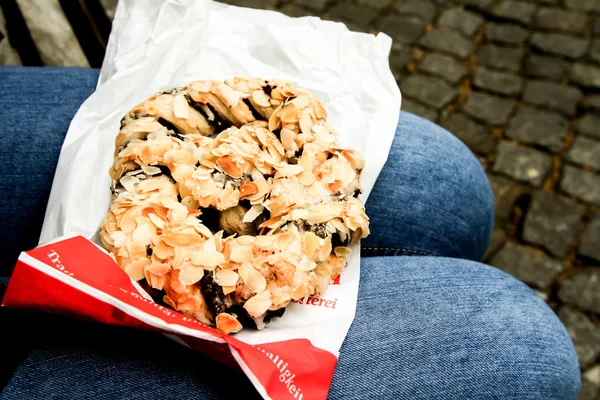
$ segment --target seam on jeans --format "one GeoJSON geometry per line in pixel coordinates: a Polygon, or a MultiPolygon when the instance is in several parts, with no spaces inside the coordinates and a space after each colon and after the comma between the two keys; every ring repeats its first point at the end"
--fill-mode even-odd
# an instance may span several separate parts
{"type": "Polygon", "coordinates": [[[431,256],[432,254],[426,252],[408,249],[401,248],[383,247],[363,247],[362,249],[368,250],[381,251],[400,251],[409,253],[413,253],[427,256],[431,256]]]}

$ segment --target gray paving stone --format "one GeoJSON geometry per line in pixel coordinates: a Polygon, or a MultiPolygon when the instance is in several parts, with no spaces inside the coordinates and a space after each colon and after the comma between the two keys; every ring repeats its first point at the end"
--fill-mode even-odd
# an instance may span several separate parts
{"type": "MultiPolygon", "coordinates": [[[[573,142],[572,146],[566,154],[564,158],[575,163],[588,166],[600,172],[600,141],[588,138],[584,136],[578,135],[573,142]]],[[[600,249],[600,241],[598,246],[600,249]]]]}
{"type": "Polygon", "coordinates": [[[541,191],[537,191],[533,196],[529,209],[526,214],[523,231],[523,238],[525,241],[545,247],[549,252],[558,257],[566,257],[568,253],[569,247],[578,229],[579,222],[585,211],[585,207],[575,202],[575,201],[551,192],[541,191]]]}
{"type": "Polygon", "coordinates": [[[407,96],[416,99],[425,104],[434,108],[439,109],[445,106],[453,100],[458,94],[458,90],[455,88],[449,85],[442,79],[419,74],[412,74],[404,80],[401,87],[402,93],[407,96]]]}
{"type": "Polygon", "coordinates": [[[328,17],[337,21],[348,22],[363,27],[367,27],[377,14],[377,10],[350,4],[335,4],[327,12],[328,17]]]}
{"type": "Polygon", "coordinates": [[[577,124],[577,129],[579,133],[593,137],[600,138],[600,114],[594,113],[588,113],[579,120],[577,124]]]}
{"type": "Polygon", "coordinates": [[[399,43],[394,43],[391,51],[389,59],[390,65],[393,69],[400,70],[404,69],[414,58],[414,53],[412,49],[406,45],[399,43]]]}
{"type": "Polygon", "coordinates": [[[427,55],[426,55],[419,65],[419,70],[442,77],[451,83],[456,84],[466,76],[468,75],[468,70],[464,63],[458,61],[454,58],[447,55],[436,53],[432,53],[427,55]]]}
{"type": "MultiPolygon", "coordinates": [[[[600,63],[600,39],[593,39],[588,54],[588,55],[591,60],[595,62],[600,63]]],[[[600,19],[596,20],[600,22],[600,19]]]]}
{"type": "Polygon", "coordinates": [[[554,280],[565,268],[562,262],[550,258],[526,247],[511,243],[506,243],[503,249],[498,252],[490,261],[491,265],[500,269],[512,275],[523,282],[543,290],[549,288],[554,280]]]}
{"type": "Polygon", "coordinates": [[[582,379],[591,383],[598,386],[600,389],[600,361],[582,373],[582,379]]]}
{"type": "Polygon", "coordinates": [[[592,30],[593,34],[597,35],[600,34],[600,19],[596,19],[594,22],[592,30]]]}
{"type": "Polygon", "coordinates": [[[414,114],[420,116],[433,122],[437,122],[438,116],[438,112],[435,110],[424,106],[407,98],[402,99],[401,109],[414,114]]]}
{"type": "Polygon", "coordinates": [[[583,201],[593,203],[600,206],[600,176],[592,174],[586,171],[568,165],[563,168],[563,175],[560,182],[560,189],[564,192],[574,197],[583,201]]]}
{"type": "Polygon", "coordinates": [[[585,310],[595,313],[600,314],[600,290],[597,289],[600,287],[600,268],[588,268],[588,269],[577,271],[561,281],[558,293],[558,297],[566,303],[577,306],[585,310]]]}
{"type": "Polygon", "coordinates": [[[529,37],[529,31],[516,24],[497,23],[487,22],[485,29],[485,38],[490,41],[494,42],[512,44],[518,44],[523,42],[529,37]]]}
{"type": "Polygon", "coordinates": [[[579,89],[572,87],[550,82],[532,80],[526,84],[523,96],[523,100],[530,104],[555,110],[570,116],[575,116],[577,105],[582,97],[582,93],[579,89]]]}
{"type": "Polygon", "coordinates": [[[590,11],[600,13],[600,1],[596,0],[564,0],[566,6],[569,8],[586,11],[590,11]]]}
{"type": "Polygon", "coordinates": [[[585,230],[583,234],[582,240],[578,250],[578,253],[584,256],[600,261],[600,213],[597,213],[592,219],[589,223],[585,230]]]}
{"type": "Polygon", "coordinates": [[[483,258],[484,262],[489,264],[489,259],[496,253],[497,253],[504,244],[506,240],[506,235],[504,231],[500,229],[494,229],[491,236],[489,245],[483,258]]]}
{"type": "Polygon", "coordinates": [[[509,218],[518,199],[529,191],[523,186],[514,182],[514,181],[502,176],[494,175],[488,175],[491,187],[493,192],[495,204],[495,216],[496,220],[504,221],[509,218]]]}
{"type": "Polygon", "coordinates": [[[556,153],[560,152],[563,147],[563,143],[568,133],[569,127],[569,121],[559,114],[553,112],[541,110],[534,110],[523,107],[519,107],[515,115],[510,122],[505,132],[506,136],[524,143],[542,146],[556,153]]]}
{"type": "Polygon", "coordinates": [[[386,15],[381,19],[377,25],[378,29],[386,33],[396,41],[407,43],[414,43],[425,31],[426,22],[414,17],[407,17],[390,15],[386,15]]]}
{"type": "MultiPolygon", "coordinates": [[[[362,6],[370,7],[380,11],[386,8],[390,5],[391,1],[392,0],[358,0],[358,4],[362,6]]],[[[327,3],[331,1],[327,0],[327,3]]]]}
{"type": "Polygon", "coordinates": [[[328,0],[294,0],[294,3],[301,6],[317,11],[323,11],[326,7],[328,0]]]}
{"type": "Polygon", "coordinates": [[[493,3],[497,1],[495,0],[463,0],[460,2],[466,6],[469,6],[483,11],[488,10],[493,3]]]}
{"type": "Polygon", "coordinates": [[[509,20],[520,22],[524,24],[528,24],[531,22],[536,9],[535,5],[526,2],[509,0],[503,0],[498,4],[491,8],[491,14],[497,17],[509,20]]]}
{"type": "Polygon", "coordinates": [[[562,306],[559,312],[558,316],[565,326],[574,343],[577,354],[582,368],[584,368],[592,364],[594,360],[600,353],[600,327],[594,325],[584,313],[568,306],[562,306]]]}
{"type": "Polygon", "coordinates": [[[484,126],[474,121],[463,114],[459,113],[451,113],[442,119],[441,125],[446,129],[457,137],[475,153],[487,155],[494,150],[496,143],[496,139],[487,130],[484,126]]]}
{"type": "Polygon", "coordinates": [[[515,96],[521,93],[523,86],[523,79],[519,76],[512,73],[503,72],[491,70],[484,67],[477,67],[474,74],[473,79],[473,85],[485,90],[508,96],[515,96]]]}
{"type": "Polygon", "coordinates": [[[437,9],[435,4],[427,0],[403,0],[399,2],[395,2],[394,7],[400,15],[413,15],[428,21],[432,19],[436,15],[437,9]]]}
{"type": "Polygon", "coordinates": [[[530,54],[525,61],[524,72],[527,76],[552,79],[555,80],[560,80],[564,73],[564,61],[560,58],[530,54]]]}
{"type": "Polygon", "coordinates": [[[577,63],[572,66],[570,72],[570,79],[575,82],[583,86],[595,88],[600,88],[600,67],[589,64],[577,63]]]}
{"type": "Polygon", "coordinates": [[[561,33],[547,33],[537,32],[532,35],[530,41],[533,46],[548,53],[568,57],[574,59],[581,57],[587,50],[589,43],[588,39],[583,38],[561,33]]]}
{"type": "Polygon", "coordinates": [[[461,34],[454,30],[446,27],[441,27],[433,31],[427,33],[420,42],[423,47],[430,49],[452,54],[461,59],[465,59],[473,53],[475,46],[473,42],[463,37],[461,34]]]}
{"type": "Polygon", "coordinates": [[[478,30],[484,20],[477,14],[466,10],[462,7],[456,7],[444,11],[438,20],[438,25],[452,28],[457,30],[468,37],[472,37],[478,30]]]}
{"type": "Polygon", "coordinates": [[[582,379],[580,391],[578,396],[578,400],[598,400],[600,397],[600,388],[596,386],[592,383],[584,379],[582,379]]]}
{"type": "Polygon", "coordinates": [[[578,34],[584,34],[588,20],[588,16],[584,13],[576,11],[569,11],[554,7],[541,7],[536,14],[534,21],[534,25],[538,28],[547,29],[555,31],[563,31],[578,34]]]}
{"type": "Polygon", "coordinates": [[[293,4],[285,4],[279,9],[282,13],[291,17],[297,17],[312,16],[314,13],[303,8],[297,6],[293,4]]]}
{"type": "Polygon", "coordinates": [[[520,71],[522,59],[524,55],[523,51],[519,49],[499,46],[488,44],[481,46],[478,52],[476,60],[477,64],[487,66],[495,69],[513,71],[511,72],[516,72],[520,71]]]}
{"type": "Polygon", "coordinates": [[[472,92],[469,96],[466,102],[462,107],[463,112],[478,120],[482,121],[490,125],[504,125],[514,110],[516,104],[513,100],[508,100],[478,92],[472,92]]]}
{"type": "Polygon", "coordinates": [[[493,168],[494,172],[506,175],[514,179],[519,182],[525,183],[535,187],[540,187],[552,171],[553,164],[551,156],[536,150],[520,147],[515,144],[503,142],[498,146],[496,158],[493,168]]]}
{"type": "Polygon", "coordinates": [[[589,95],[587,98],[587,105],[588,105],[593,109],[600,110],[600,95],[589,95]]]}

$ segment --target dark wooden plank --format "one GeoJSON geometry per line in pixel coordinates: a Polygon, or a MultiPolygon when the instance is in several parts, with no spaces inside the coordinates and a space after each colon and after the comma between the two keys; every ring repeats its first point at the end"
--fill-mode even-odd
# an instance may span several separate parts
{"type": "Polygon", "coordinates": [[[9,40],[6,27],[6,21],[2,10],[0,10],[0,66],[18,65],[22,65],[21,59],[18,53],[12,46],[9,40]]]}
{"type": "Polygon", "coordinates": [[[63,12],[58,0],[46,0],[42,1],[34,0],[17,0],[18,5],[42,60],[45,65],[60,66],[72,66],[89,67],[89,63],[68,21],[63,12]]]}
{"type": "Polygon", "coordinates": [[[17,51],[24,66],[42,66],[43,63],[22,15],[17,5],[16,0],[2,0],[0,3],[4,15],[6,19],[6,28],[11,44],[17,51]]]}

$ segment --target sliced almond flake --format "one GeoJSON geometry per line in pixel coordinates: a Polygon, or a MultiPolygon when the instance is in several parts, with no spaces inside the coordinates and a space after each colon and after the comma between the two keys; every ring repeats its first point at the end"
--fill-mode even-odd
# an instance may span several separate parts
{"type": "Polygon", "coordinates": [[[194,196],[186,196],[181,200],[181,204],[185,206],[188,210],[195,210],[199,208],[199,204],[197,200],[192,197],[194,196]]]}
{"type": "Polygon", "coordinates": [[[259,215],[261,215],[264,210],[264,206],[259,204],[255,204],[246,212],[243,218],[242,222],[245,223],[253,222],[259,215]]]}
{"type": "Polygon", "coordinates": [[[252,318],[257,318],[266,312],[272,304],[270,291],[264,290],[263,292],[259,293],[248,300],[243,306],[252,318]]]}
{"type": "Polygon", "coordinates": [[[216,272],[215,276],[217,283],[221,286],[234,286],[236,285],[239,278],[239,276],[235,271],[231,270],[220,270],[216,272]]]}
{"type": "Polygon", "coordinates": [[[324,261],[329,257],[332,251],[332,249],[331,236],[327,236],[323,244],[319,249],[318,256],[319,261],[323,262],[324,261]]]}
{"type": "Polygon", "coordinates": [[[228,155],[228,156],[221,157],[217,160],[217,164],[225,173],[234,178],[241,178],[242,173],[238,166],[234,162],[232,157],[228,155]]]}
{"type": "Polygon", "coordinates": [[[310,294],[308,290],[308,284],[306,283],[302,283],[296,287],[291,294],[291,298],[296,301],[309,296],[310,294]]]}
{"type": "Polygon", "coordinates": [[[146,269],[150,272],[158,276],[163,276],[167,274],[170,270],[171,269],[169,265],[164,263],[161,263],[157,264],[151,264],[146,266],[146,269]]]}
{"type": "Polygon", "coordinates": [[[305,134],[310,134],[313,126],[313,122],[309,114],[305,112],[304,112],[300,118],[299,124],[300,126],[300,130],[305,134]]]}
{"type": "Polygon", "coordinates": [[[241,236],[240,236],[236,239],[238,244],[243,245],[247,245],[251,244],[255,241],[255,237],[253,236],[247,235],[243,235],[241,236]]]}
{"type": "Polygon", "coordinates": [[[226,261],[223,255],[215,250],[216,251],[207,251],[204,250],[200,251],[196,251],[191,254],[191,261],[194,265],[201,266],[205,269],[212,270],[220,264],[226,261]]]}
{"type": "Polygon", "coordinates": [[[125,233],[121,231],[114,231],[110,236],[113,241],[114,246],[117,247],[123,247],[127,239],[127,237],[125,233]]]}
{"type": "Polygon", "coordinates": [[[176,303],[167,295],[164,295],[163,298],[163,302],[165,303],[174,309],[177,309],[176,303]]]}
{"type": "Polygon", "coordinates": [[[240,193],[240,199],[244,199],[247,197],[255,194],[258,193],[258,186],[254,183],[250,181],[248,181],[241,185],[239,189],[240,193]]]}
{"type": "Polygon", "coordinates": [[[241,323],[234,316],[227,313],[221,313],[216,316],[215,322],[217,329],[218,329],[226,334],[229,334],[239,332],[243,327],[241,323]]]}
{"type": "Polygon", "coordinates": [[[304,167],[301,165],[297,164],[293,165],[294,164],[290,164],[278,170],[280,176],[283,177],[287,177],[297,175],[304,171],[304,167]]]}
{"type": "Polygon", "coordinates": [[[324,108],[322,104],[319,100],[315,99],[313,99],[313,107],[315,111],[315,114],[316,118],[321,119],[325,119],[327,116],[326,110],[324,108]]]}
{"type": "Polygon", "coordinates": [[[237,106],[240,100],[240,93],[236,91],[229,86],[224,83],[220,82],[211,88],[214,93],[229,107],[233,107],[237,106]]]}
{"type": "Polygon", "coordinates": [[[125,266],[124,270],[132,280],[138,281],[145,278],[144,271],[145,267],[150,263],[149,259],[144,258],[137,260],[132,263],[125,266]]]}
{"type": "Polygon", "coordinates": [[[141,215],[141,209],[138,207],[131,207],[122,215],[120,219],[119,226],[124,233],[132,232],[137,226],[136,218],[141,215]]]}
{"type": "Polygon", "coordinates": [[[154,213],[150,213],[149,215],[148,213],[148,217],[157,228],[162,229],[165,227],[165,221],[160,217],[154,213]]]}
{"type": "Polygon", "coordinates": [[[280,133],[281,141],[282,144],[285,149],[291,151],[295,151],[297,148],[296,144],[294,140],[296,137],[296,133],[292,130],[285,128],[283,129],[282,129],[280,133]]]}
{"type": "Polygon", "coordinates": [[[183,94],[174,96],[173,111],[175,118],[189,119],[189,105],[183,94]]]}
{"type": "Polygon", "coordinates": [[[120,183],[127,191],[131,192],[135,192],[135,185],[139,183],[140,181],[139,179],[133,176],[129,175],[125,175],[120,179],[120,183]]]}
{"type": "Polygon", "coordinates": [[[297,266],[297,269],[301,271],[311,271],[315,268],[317,264],[305,254],[304,253],[300,261],[297,266]]]}
{"type": "Polygon", "coordinates": [[[123,247],[119,248],[117,255],[120,257],[127,258],[129,258],[129,254],[126,247],[123,247]]]}
{"type": "Polygon", "coordinates": [[[321,245],[321,239],[312,232],[305,232],[302,237],[303,244],[303,248],[306,255],[312,259],[314,259],[315,253],[321,245]]]}
{"type": "Polygon", "coordinates": [[[249,262],[252,260],[253,254],[251,246],[247,245],[239,245],[231,249],[231,252],[229,257],[232,261],[242,263],[249,262]]]}
{"type": "Polygon", "coordinates": [[[309,105],[309,97],[305,95],[300,95],[289,103],[293,104],[296,109],[301,110],[305,108],[309,105]]]}
{"type": "Polygon", "coordinates": [[[298,110],[292,105],[287,105],[283,110],[280,117],[282,123],[287,124],[294,124],[299,121],[298,120],[298,110]]]}
{"type": "Polygon", "coordinates": [[[159,168],[155,166],[149,166],[143,165],[141,168],[144,173],[151,176],[154,175],[160,174],[161,172],[160,168],[159,168]]]}
{"type": "Polygon", "coordinates": [[[192,285],[200,281],[204,275],[204,268],[188,265],[183,267],[179,271],[178,279],[182,284],[187,286],[192,285]]]}
{"type": "Polygon", "coordinates": [[[244,263],[238,267],[238,273],[243,281],[250,291],[256,293],[264,291],[266,287],[266,280],[262,274],[250,263],[244,263]]]}
{"type": "Polygon", "coordinates": [[[153,247],[153,255],[154,255],[160,259],[164,260],[174,255],[174,248],[168,245],[162,241],[161,240],[158,244],[153,247]]]}
{"type": "Polygon", "coordinates": [[[145,225],[139,225],[133,232],[132,236],[132,240],[136,241],[145,246],[149,246],[151,244],[154,233],[149,226],[144,224],[145,225]]]}
{"type": "Polygon", "coordinates": [[[256,104],[257,104],[262,107],[270,107],[270,99],[263,90],[255,90],[252,94],[252,98],[256,104]]]}
{"type": "Polygon", "coordinates": [[[224,296],[225,295],[227,295],[233,292],[235,292],[236,288],[236,286],[223,286],[222,288],[224,296]]]}
{"type": "Polygon", "coordinates": [[[192,247],[201,245],[205,241],[199,234],[195,233],[167,232],[164,236],[163,240],[167,244],[174,247],[192,247]]]}
{"type": "Polygon", "coordinates": [[[215,116],[211,109],[205,104],[200,104],[200,107],[206,115],[208,120],[210,121],[214,121],[215,120],[215,116]]]}
{"type": "Polygon", "coordinates": [[[343,246],[338,246],[334,248],[334,252],[336,256],[345,256],[351,253],[351,248],[343,246]]]}

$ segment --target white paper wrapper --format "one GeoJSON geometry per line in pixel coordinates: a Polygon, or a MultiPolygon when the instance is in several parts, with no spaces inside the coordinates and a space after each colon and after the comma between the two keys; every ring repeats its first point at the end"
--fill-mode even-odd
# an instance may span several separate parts
{"type": "MultiPolygon", "coordinates": [[[[338,131],[345,146],[359,150],[367,161],[361,177],[362,201],[366,200],[388,155],[398,120],[401,96],[387,62],[392,40],[384,34],[374,35],[351,32],[342,24],[309,17],[294,19],[275,12],[254,10],[229,6],[206,0],[120,0],[97,88],[81,107],[72,121],[61,152],[40,240],[43,244],[59,237],[80,235],[97,243],[97,231],[106,214],[110,200],[110,179],[108,171],[113,161],[114,143],[121,117],[136,104],[157,92],[200,79],[225,80],[236,76],[284,79],[310,92],[322,101],[328,113],[328,123],[338,131]]],[[[283,317],[272,322],[263,331],[243,330],[235,338],[249,344],[260,344],[306,337],[315,346],[336,356],[354,317],[360,272],[359,257],[360,249],[356,246],[340,279],[340,284],[331,285],[324,298],[305,304],[291,304],[283,317]]]]}

